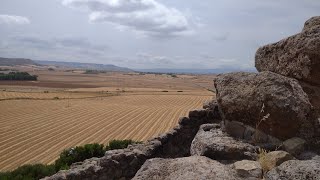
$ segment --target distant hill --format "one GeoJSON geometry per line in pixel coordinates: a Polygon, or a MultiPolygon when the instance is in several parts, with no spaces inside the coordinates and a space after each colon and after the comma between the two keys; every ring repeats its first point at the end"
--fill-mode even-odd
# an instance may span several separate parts
{"type": "Polygon", "coordinates": [[[39,65],[33,61],[29,59],[17,58],[1,58],[0,56],[0,66],[9,66],[24,65],[39,65]]]}
{"type": "Polygon", "coordinates": [[[108,65],[101,64],[87,63],[69,62],[48,61],[47,61],[34,61],[37,63],[43,65],[48,65],[64,67],[82,69],[96,70],[103,71],[112,71],[129,72],[133,72],[133,70],[124,67],[120,67],[113,65],[108,64],[108,65]]]}
{"type": "Polygon", "coordinates": [[[136,69],[136,71],[143,72],[163,73],[174,73],[199,74],[216,74],[232,72],[239,71],[256,72],[256,69],[254,68],[243,69],[229,68],[220,68],[218,69],[136,69]]]}

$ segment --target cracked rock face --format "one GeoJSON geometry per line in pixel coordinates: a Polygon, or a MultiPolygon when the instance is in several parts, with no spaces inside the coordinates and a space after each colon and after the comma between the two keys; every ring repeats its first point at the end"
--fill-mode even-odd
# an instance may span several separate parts
{"type": "Polygon", "coordinates": [[[217,99],[223,120],[244,122],[242,123],[255,127],[260,122],[259,129],[272,136],[283,140],[297,136],[307,138],[312,137],[313,135],[314,122],[308,118],[312,111],[312,106],[308,98],[308,95],[305,93],[297,80],[290,78],[281,75],[266,71],[267,72],[255,73],[250,73],[242,72],[219,75],[214,81],[217,92],[217,99]]]}
{"type": "Polygon", "coordinates": [[[259,72],[265,71],[269,71],[277,73],[285,76],[294,78],[315,84],[320,85],[320,20],[320,16],[317,16],[310,19],[306,22],[303,31],[300,33],[282,40],[276,43],[267,45],[262,47],[257,50],[255,58],[255,66],[259,72]]]}
{"type": "Polygon", "coordinates": [[[158,179],[165,180],[187,180],[202,179],[231,180],[239,180],[244,179],[237,175],[236,171],[230,166],[222,164],[220,162],[201,156],[193,156],[189,157],[173,159],[164,159],[158,158],[147,160],[145,163],[137,173],[133,179],[134,180],[160,180],[158,179]]]}
{"type": "Polygon", "coordinates": [[[205,156],[217,160],[229,160],[256,159],[256,147],[252,146],[251,144],[242,142],[237,140],[230,136],[226,133],[221,130],[220,125],[216,124],[206,124],[201,126],[191,145],[191,155],[198,156],[205,156]]]}

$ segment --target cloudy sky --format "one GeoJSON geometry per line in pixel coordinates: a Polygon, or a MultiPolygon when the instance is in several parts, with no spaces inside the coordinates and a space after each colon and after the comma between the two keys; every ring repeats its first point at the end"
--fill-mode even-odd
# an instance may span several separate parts
{"type": "Polygon", "coordinates": [[[320,15],[320,1],[315,0],[198,0],[1,0],[0,13],[0,57],[18,57],[42,60],[85,62],[108,64],[140,69],[155,68],[188,68],[198,69],[235,68],[240,70],[254,68],[254,52],[259,46],[276,41],[299,32],[307,19],[313,16],[320,15]]]}

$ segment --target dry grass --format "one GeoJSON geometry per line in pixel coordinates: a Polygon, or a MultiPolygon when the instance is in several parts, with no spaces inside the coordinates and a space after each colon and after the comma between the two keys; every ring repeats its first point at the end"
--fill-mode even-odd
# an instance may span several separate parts
{"type": "Polygon", "coordinates": [[[258,155],[258,161],[260,164],[264,173],[269,171],[270,170],[269,166],[270,167],[269,161],[265,158],[267,158],[266,156],[268,152],[267,151],[267,150],[260,148],[259,148],[257,153],[258,155]]]}

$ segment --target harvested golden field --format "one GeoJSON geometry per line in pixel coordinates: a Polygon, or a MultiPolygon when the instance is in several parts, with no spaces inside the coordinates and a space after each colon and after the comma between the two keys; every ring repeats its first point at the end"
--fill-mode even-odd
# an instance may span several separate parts
{"type": "Polygon", "coordinates": [[[0,81],[0,171],[12,170],[24,164],[43,163],[53,163],[60,153],[66,148],[91,143],[107,143],[113,139],[131,139],[143,141],[169,130],[175,126],[181,116],[186,116],[189,110],[201,107],[203,102],[215,96],[211,91],[213,87],[212,82],[214,75],[178,75],[174,77],[168,74],[148,74],[115,72],[96,74],[86,74],[82,71],[67,71],[60,69],[49,71],[42,68],[37,69],[28,67],[14,67],[19,70],[26,71],[39,76],[38,81],[0,81]]]}
{"type": "Polygon", "coordinates": [[[182,95],[178,94],[174,95],[123,95],[89,99],[75,99],[71,101],[65,100],[6,100],[0,102],[0,171],[11,170],[23,164],[36,163],[52,163],[58,156],[61,151],[72,146],[96,142],[106,144],[109,140],[116,139],[125,139],[146,140],[160,133],[166,132],[177,124],[179,117],[187,115],[188,111],[195,108],[199,108],[205,100],[212,98],[208,92],[203,91],[203,95],[182,95]]]}

